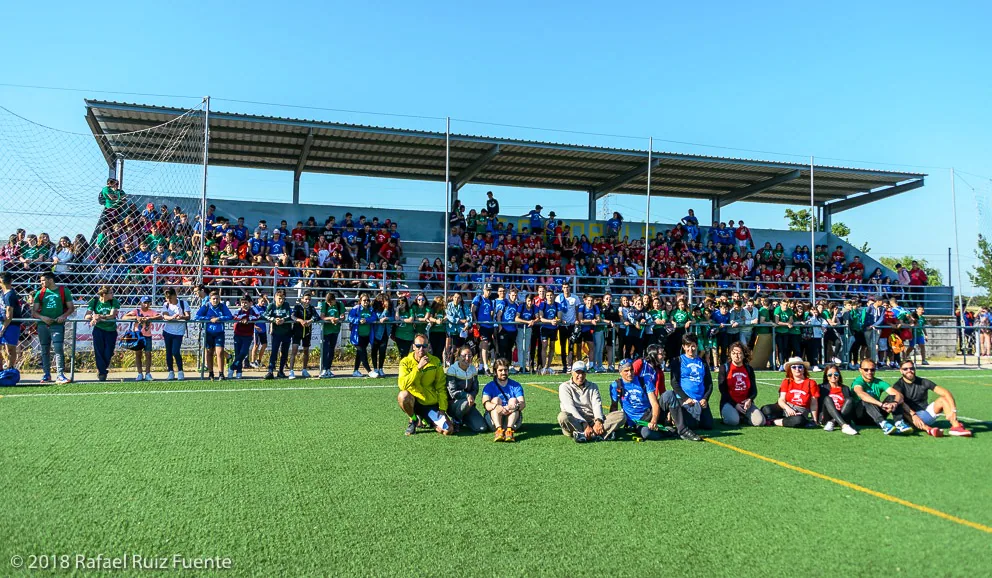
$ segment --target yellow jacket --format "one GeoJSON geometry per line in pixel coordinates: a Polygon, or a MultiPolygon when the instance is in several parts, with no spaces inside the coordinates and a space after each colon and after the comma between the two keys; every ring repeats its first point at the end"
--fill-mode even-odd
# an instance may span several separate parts
{"type": "Polygon", "coordinates": [[[400,361],[398,385],[400,390],[409,392],[423,405],[438,405],[441,411],[447,411],[448,402],[446,386],[446,377],[439,358],[432,355],[428,356],[429,361],[427,366],[422,369],[418,369],[418,364],[413,351],[400,361]]]}

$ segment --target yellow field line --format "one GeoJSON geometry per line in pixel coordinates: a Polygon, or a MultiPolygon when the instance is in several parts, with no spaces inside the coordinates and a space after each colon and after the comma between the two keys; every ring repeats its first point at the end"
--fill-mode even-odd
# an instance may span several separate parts
{"type": "MultiPolygon", "coordinates": [[[[836,484],[840,486],[913,509],[933,516],[987,533],[992,534],[992,527],[960,518],[932,508],[916,504],[903,499],[880,492],[849,482],[771,458],[709,438],[703,438],[705,442],[749,456],[775,465],[790,470],[836,484]]],[[[553,390],[534,383],[527,383],[527,385],[553,393],[558,393],[553,390]]]]}

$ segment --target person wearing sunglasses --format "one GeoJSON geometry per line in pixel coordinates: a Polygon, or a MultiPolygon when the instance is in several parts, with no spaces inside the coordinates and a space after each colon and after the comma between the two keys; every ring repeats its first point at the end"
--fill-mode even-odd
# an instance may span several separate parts
{"type": "Polygon", "coordinates": [[[824,373],[823,381],[820,386],[820,404],[823,409],[820,416],[821,423],[827,432],[833,431],[839,423],[842,432],[848,435],[858,435],[858,431],[849,424],[855,417],[855,403],[854,396],[850,388],[843,383],[843,377],[837,364],[827,364],[824,373]]]}
{"type": "Polygon", "coordinates": [[[819,385],[809,377],[810,364],[797,357],[792,357],[785,362],[784,369],[786,376],[779,387],[779,398],[776,403],[763,406],[760,411],[766,417],[766,422],[776,426],[797,428],[804,427],[812,427],[819,422],[819,385]]]}
{"type": "Polygon", "coordinates": [[[476,399],[479,393],[478,368],[472,363],[473,357],[472,349],[468,346],[464,345],[456,350],[455,361],[446,371],[449,414],[453,419],[457,428],[464,427],[475,433],[481,433],[487,430],[486,424],[476,405],[476,399]]]}
{"type": "Polygon", "coordinates": [[[398,384],[400,391],[397,398],[400,407],[409,418],[409,422],[405,432],[408,436],[416,433],[419,418],[421,423],[430,424],[439,433],[450,436],[454,431],[453,423],[447,414],[448,406],[448,394],[445,374],[439,358],[430,354],[427,335],[417,334],[414,338],[412,352],[400,361],[398,384]]]}
{"type": "Polygon", "coordinates": [[[863,414],[866,418],[880,427],[887,436],[895,432],[902,433],[913,432],[912,427],[905,423],[903,419],[903,394],[885,382],[876,377],[876,364],[870,359],[862,359],[860,367],[860,374],[852,383],[852,389],[857,396],[863,409],[863,414]],[[895,424],[888,420],[889,413],[894,418],[895,424]]]}
{"type": "Polygon", "coordinates": [[[943,414],[952,425],[948,433],[953,436],[964,437],[972,437],[972,432],[964,427],[957,417],[957,406],[953,395],[945,388],[928,379],[919,377],[916,373],[915,363],[911,360],[906,360],[900,366],[901,377],[892,387],[903,395],[902,409],[909,415],[913,426],[934,437],[943,437],[943,430],[935,425],[937,418],[943,414]],[[929,391],[939,397],[928,404],[929,391]]]}

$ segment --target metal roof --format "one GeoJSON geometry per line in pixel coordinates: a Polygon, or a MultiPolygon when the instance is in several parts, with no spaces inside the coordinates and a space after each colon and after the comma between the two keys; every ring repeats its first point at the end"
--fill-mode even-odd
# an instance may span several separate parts
{"type": "MultiPolygon", "coordinates": [[[[445,133],[210,111],[209,165],[294,171],[297,177],[304,172],[440,181],[445,179],[445,133]]],[[[609,193],[646,194],[648,154],[646,150],[608,148],[460,134],[450,134],[450,173],[455,190],[469,182],[478,184],[597,192],[598,197],[609,193]]],[[[810,188],[810,165],[793,163],[660,152],[652,152],[651,195],[719,200],[721,206],[737,201],[808,205],[810,188]]],[[[815,169],[815,194],[817,205],[835,201],[839,211],[922,186],[925,174],[817,165],[815,169]]],[[[86,100],[87,116],[95,137],[145,129],[167,122],[188,111],[176,108],[102,101],[86,100]]],[[[131,144],[125,158],[141,158],[143,154],[131,144]]],[[[149,159],[154,152],[149,145],[149,159]]]]}

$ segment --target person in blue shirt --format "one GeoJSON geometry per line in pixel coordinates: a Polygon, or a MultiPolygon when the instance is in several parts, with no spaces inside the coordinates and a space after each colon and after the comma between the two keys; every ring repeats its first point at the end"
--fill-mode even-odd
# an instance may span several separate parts
{"type": "Polygon", "coordinates": [[[623,222],[623,218],[619,212],[613,212],[612,218],[606,221],[606,238],[617,238],[619,234],[623,222]]]}
{"type": "MultiPolygon", "coordinates": [[[[534,335],[537,334],[537,344],[540,344],[539,329],[538,308],[534,305],[534,293],[527,293],[523,304],[518,308],[516,320],[518,327],[516,334],[516,342],[518,362],[518,368],[521,373],[535,372],[533,360],[534,335]]],[[[511,291],[511,296],[517,293],[515,289],[511,291]]]]}
{"type": "MultiPolygon", "coordinates": [[[[594,371],[602,364],[603,334],[602,327],[597,326],[600,322],[601,312],[599,306],[595,304],[592,295],[586,293],[577,309],[577,320],[581,329],[580,338],[580,343],[589,343],[594,362],[589,366],[594,371]]],[[[581,353],[581,344],[578,349],[581,353]]]]}
{"type": "Polygon", "coordinates": [[[627,427],[632,427],[643,440],[660,440],[663,436],[663,426],[667,423],[673,424],[680,438],[687,441],[701,441],[700,437],[687,425],[689,414],[672,391],[666,391],[659,397],[656,388],[634,373],[632,360],[624,358],[619,364],[620,377],[610,385],[611,404],[610,412],[621,409],[625,415],[627,427]]]}
{"type": "Polygon", "coordinates": [[[258,297],[256,304],[252,308],[253,313],[260,320],[255,323],[252,349],[249,358],[250,361],[249,366],[256,369],[260,368],[263,362],[263,356],[268,344],[268,329],[263,317],[267,309],[269,302],[265,293],[261,293],[258,297]]]}
{"type": "Polygon", "coordinates": [[[480,348],[480,358],[483,364],[478,373],[484,374],[490,371],[490,350],[492,346],[494,337],[494,330],[493,319],[495,303],[491,295],[491,285],[487,283],[483,285],[482,292],[473,299],[471,306],[471,312],[474,320],[479,326],[480,348]]]}
{"type": "Polygon", "coordinates": [[[236,225],[233,229],[235,237],[241,244],[246,241],[248,237],[248,229],[244,223],[244,217],[239,217],[236,225]]]}
{"type": "Polygon", "coordinates": [[[518,328],[516,324],[520,305],[517,299],[518,292],[515,287],[510,289],[508,298],[504,300],[503,295],[505,291],[505,287],[501,287],[497,291],[498,295],[494,309],[494,318],[500,322],[496,346],[496,358],[501,357],[512,360],[512,352],[517,336],[518,328]]]}
{"type": "MultiPolygon", "coordinates": [[[[718,309],[711,314],[711,321],[715,324],[718,359],[718,363],[721,365],[726,362],[730,340],[730,335],[727,330],[732,326],[732,320],[726,302],[720,302],[718,309]]],[[[733,324],[734,328],[738,325],[733,324]]]]}
{"type": "Polygon", "coordinates": [[[150,264],[152,255],[149,249],[148,245],[144,240],[139,245],[139,250],[132,255],[132,262],[138,264],[145,265],[150,264]]]}
{"type": "Polygon", "coordinates": [[[688,215],[682,218],[681,223],[685,226],[687,239],[694,242],[699,240],[699,220],[695,217],[693,209],[688,209],[688,215]]]}
{"type": "Polygon", "coordinates": [[[273,261],[278,259],[285,251],[286,244],[280,229],[275,229],[272,233],[272,239],[267,244],[267,253],[273,261]]]}
{"type": "Polygon", "coordinates": [[[495,378],[484,387],[482,393],[482,401],[485,412],[485,418],[486,424],[490,430],[495,432],[494,442],[516,442],[515,432],[520,426],[522,419],[522,411],[525,407],[524,393],[521,384],[509,378],[509,368],[510,364],[507,359],[501,358],[494,361],[493,368],[495,378]]]}
{"type": "Polygon", "coordinates": [[[709,366],[698,356],[698,342],[695,335],[684,335],[682,339],[683,354],[671,360],[670,368],[671,372],[670,379],[675,398],[686,410],[688,414],[686,426],[692,429],[700,428],[706,430],[713,429],[713,419],[709,403],[709,398],[712,392],[712,378],[709,366]]]}
{"type": "Polygon", "coordinates": [[[207,353],[206,359],[209,379],[214,380],[215,359],[219,380],[224,380],[225,354],[224,344],[225,338],[225,331],[224,322],[232,320],[233,316],[227,305],[220,302],[219,293],[215,290],[210,292],[208,303],[202,305],[193,318],[198,321],[206,321],[204,336],[204,346],[207,353]]]}
{"type": "Polygon", "coordinates": [[[530,211],[527,215],[529,219],[529,226],[531,233],[540,233],[543,229],[544,217],[541,215],[542,205],[536,205],[534,210],[530,211]]]}

